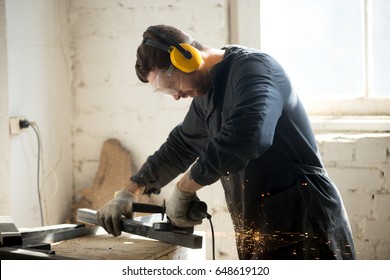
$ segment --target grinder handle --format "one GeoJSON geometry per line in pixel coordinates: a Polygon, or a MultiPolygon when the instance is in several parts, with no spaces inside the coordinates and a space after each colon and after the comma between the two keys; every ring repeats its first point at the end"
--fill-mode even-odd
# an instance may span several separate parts
{"type": "Polygon", "coordinates": [[[211,215],[207,213],[207,204],[204,202],[199,200],[195,200],[190,203],[190,204],[187,211],[187,217],[193,220],[197,220],[207,218],[211,218],[211,215]]]}
{"type": "Polygon", "coordinates": [[[134,202],[132,204],[132,211],[134,212],[153,213],[161,213],[161,214],[165,213],[165,207],[164,205],[162,206],[150,204],[134,202]]]}

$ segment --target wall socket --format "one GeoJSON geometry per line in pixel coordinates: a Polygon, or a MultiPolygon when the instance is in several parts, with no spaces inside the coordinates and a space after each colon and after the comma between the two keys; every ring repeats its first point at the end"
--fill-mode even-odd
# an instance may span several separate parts
{"type": "Polygon", "coordinates": [[[25,120],[26,118],[27,117],[18,116],[16,117],[10,117],[9,120],[9,124],[10,134],[12,135],[16,135],[27,129],[24,128],[20,128],[20,120],[25,120]]]}

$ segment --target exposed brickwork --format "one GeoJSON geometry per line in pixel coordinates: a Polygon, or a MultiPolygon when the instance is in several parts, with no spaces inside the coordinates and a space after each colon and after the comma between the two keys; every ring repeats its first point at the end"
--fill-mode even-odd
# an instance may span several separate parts
{"type": "MultiPolygon", "coordinates": [[[[182,120],[190,104],[189,100],[177,102],[170,98],[153,93],[150,87],[139,82],[134,74],[135,52],[141,40],[142,33],[149,25],[162,23],[175,25],[189,32],[194,37],[207,45],[221,47],[228,43],[229,33],[228,0],[210,1],[206,0],[198,1],[183,0],[169,1],[118,0],[114,1],[99,0],[72,0],[69,11],[73,68],[74,79],[73,83],[74,117],[73,136],[74,180],[75,188],[80,189],[90,185],[98,168],[99,152],[103,142],[109,138],[117,138],[132,152],[135,165],[139,167],[142,162],[163,143],[171,129],[182,120]]],[[[374,135],[330,134],[318,136],[318,142],[323,159],[331,177],[337,184],[345,202],[355,239],[359,259],[373,259],[390,258],[390,193],[390,135],[386,134],[374,135]]],[[[236,259],[232,225],[224,203],[224,197],[220,184],[217,183],[200,191],[199,196],[208,203],[217,230],[217,259],[236,259]]],[[[163,190],[161,197],[168,197],[174,182],[163,190]]],[[[205,221],[200,229],[209,232],[209,225],[205,221]]],[[[208,239],[208,248],[212,247],[208,239]]]]}
{"type": "Polygon", "coordinates": [[[390,259],[390,190],[389,186],[390,176],[390,157],[388,152],[390,145],[390,134],[381,134],[359,134],[317,135],[319,146],[321,150],[324,162],[332,179],[339,188],[347,210],[354,236],[359,259],[390,259]]]}

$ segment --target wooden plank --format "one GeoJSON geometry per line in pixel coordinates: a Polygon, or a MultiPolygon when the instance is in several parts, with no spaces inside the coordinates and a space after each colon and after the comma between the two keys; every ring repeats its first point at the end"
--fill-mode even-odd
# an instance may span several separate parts
{"type": "Polygon", "coordinates": [[[11,217],[9,216],[0,216],[0,242],[2,247],[15,246],[19,246],[23,244],[22,236],[18,230],[11,217]]]}

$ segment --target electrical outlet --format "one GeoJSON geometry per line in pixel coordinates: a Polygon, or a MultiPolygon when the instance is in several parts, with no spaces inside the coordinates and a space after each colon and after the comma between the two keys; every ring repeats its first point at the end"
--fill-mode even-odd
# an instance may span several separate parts
{"type": "Polygon", "coordinates": [[[25,120],[27,118],[20,116],[16,117],[10,117],[9,120],[9,124],[10,134],[13,135],[19,134],[21,132],[27,129],[23,128],[20,128],[20,122],[21,120],[25,120]]]}

